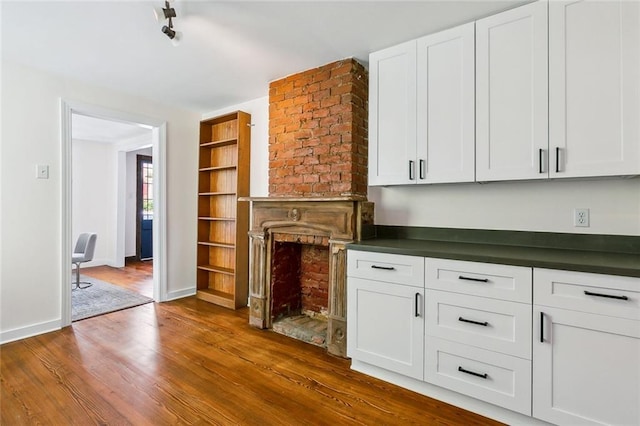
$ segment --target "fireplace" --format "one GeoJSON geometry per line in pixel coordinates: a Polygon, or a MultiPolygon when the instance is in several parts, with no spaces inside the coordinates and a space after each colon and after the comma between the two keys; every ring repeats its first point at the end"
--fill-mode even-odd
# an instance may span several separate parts
{"type": "Polygon", "coordinates": [[[368,77],[366,69],[354,59],[345,59],[271,82],[269,92],[269,197],[251,198],[250,263],[250,323],[256,327],[273,328],[289,335],[326,347],[331,354],[346,356],[346,297],[345,244],[361,239],[363,225],[373,224],[373,207],[367,200],[367,119],[368,77]],[[309,325],[310,330],[294,329],[300,322],[309,325]]]}
{"type": "MultiPolygon", "coordinates": [[[[296,325],[295,320],[304,317],[300,322],[311,323],[310,328],[317,328],[318,323],[326,322],[326,338],[321,331],[315,334],[299,329],[298,333],[308,335],[310,339],[302,339],[327,348],[330,354],[346,357],[346,256],[345,245],[361,239],[362,227],[373,223],[373,205],[365,200],[353,197],[313,198],[296,198],[268,197],[263,198],[249,198],[253,217],[250,234],[250,324],[260,328],[273,328],[281,318],[294,318],[283,327],[288,330],[296,325]],[[326,307],[321,302],[322,285],[318,285],[316,294],[298,294],[304,252],[325,249],[327,264],[315,268],[312,272],[321,275],[322,270],[326,270],[326,307]]],[[[322,259],[324,254],[309,255],[314,260],[322,259]]],[[[317,275],[317,281],[323,280],[317,275]]]]}

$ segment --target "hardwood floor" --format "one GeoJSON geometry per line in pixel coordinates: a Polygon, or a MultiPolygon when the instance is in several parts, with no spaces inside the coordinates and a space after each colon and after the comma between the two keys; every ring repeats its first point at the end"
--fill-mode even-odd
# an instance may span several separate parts
{"type": "Polygon", "coordinates": [[[107,282],[115,284],[148,297],[153,297],[153,261],[131,261],[127,260],[124,268],[116,268],[108,266],[102,266],[82,268],[81,273],[88,276],[107,282]]]}
{"type": "Polygon", "coordinates": [[[191,297],[161,304],[153,303],[77,322],[62,330],[6,344],[0,347],[0,425],[42,424],[61,425],[109,424],[116,425],[232,424],[253,425],[382,425],[427,424],[450,425],[485,425],[498,424],[490,420],[350,370],[349,361],[328,355],[325,350],[269,331],[255,329],[248,326],[248,310],[231,311],[191,297]]]}

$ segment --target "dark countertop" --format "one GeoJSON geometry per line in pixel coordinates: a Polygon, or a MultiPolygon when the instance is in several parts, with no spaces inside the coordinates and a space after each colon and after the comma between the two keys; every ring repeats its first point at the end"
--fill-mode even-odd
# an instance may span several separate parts
{"type": "MultiPolygon", "coordinates": [[[[512,265],[597,273],[636,277],[640,277],[640,253],[635,250],[613,251],[598,250],[606,247],[596,246],[590,247],[586,245],[584,250],[570,247],[539,247],[523,245],[513,245],[463,241],[444,241],[424,239],[400,238],[390,238],[389,232],[377,232],[387,234],[347,245],[348,250],[356,250],[459,260],[512,265]]],[[[637,237],[622,237],[628,239],[637,237]]]]}

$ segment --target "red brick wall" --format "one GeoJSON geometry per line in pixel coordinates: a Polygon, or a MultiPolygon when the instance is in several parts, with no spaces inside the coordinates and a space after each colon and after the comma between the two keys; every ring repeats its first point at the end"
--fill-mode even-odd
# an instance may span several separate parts
{"type": "Polygon", "coordinates": [[[296,315],[300,314],[302,304],[300,286],[301,248],[301,244],[286,243],[274,241],[272,253],[271,280],[271,314],[273,319],[277,319],[291,315],[296,315]]]}
{"type": "Polygon", "coordinates": [[[269,196],[341,196],[358,195],[367,197],[367,128],[368,74],[365,68],[354,59],[345,59],[275,81],[270,84],[269,133],[269,196]]]}
{"type": "Polygon", "coordinates": [[[303,311],[309,311],[326,314],[328,310],[329,276],[329,251],[328,247],[313,245],[302,245],[301,254],[300,276],[301,302],[303,311]]]}
{"type": "Polygon", "coordinates": [[[329,250],[327,237],[299,236],[276,233],[274,237],[271,265],[271,309],[272,319],[277,319],[291,315],[298,315],[303,311],[309,311],[326,315],[328,308],[329,276],[329,250]],[[301,243],[298,238],[306,240],[301,243]]]}

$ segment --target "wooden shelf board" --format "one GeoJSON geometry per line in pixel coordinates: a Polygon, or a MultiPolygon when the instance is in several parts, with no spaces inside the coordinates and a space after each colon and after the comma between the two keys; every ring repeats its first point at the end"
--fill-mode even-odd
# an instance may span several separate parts
{"type": "Polygon", "coordinates": [[[198,217],[198,220],[215,221],[225,221],[232,222],[236,221],[236,218],[231,218],[213,217],[198,217]]]}
{"type": "Polygon", "coordinates": [[[200,145],[201,148],[206,147],[210,147],[223,146],[235,144],[237,143],[237,138],[231,138],[229,139],[221,140],[202,143],[200,145]]]}
{"type": "Polygon", "coordinates": [[[196,294],[196,298],[228,308],[235,309],[235,302],[234,295],[232,294],[222,292],[211,289],[198,289],[196,294]]]}
{"type": "Polygon", "coordinates": [[[235,271],[233,269],[227,268],[211,265],[198,265],[198,269],[207,271],[212,272],[221,273],[227,275],[235,275],[235,271]]]}
{"type": "Polygon", "coordinates": [[[230,170],[237,169],[237,165],[227,165],[223,166],[219,166],[202,168],[199,169],[200,172],[219,171],[220,170],[230,170]]]}
{"type": "Polygon", "coordinates": [[[234,244],[218,242],[209,242],[201,241],[203,242],[198,242],[199,245],[209,246],[227,248],[234,249],[235,245],[234,244]]]}
{"type": "Polygon", "coordinates": [[[203,192],[198,194],[200,196],[209,196],[228,195],[236,195],[236,193],[234,192],[203,192]]]}

